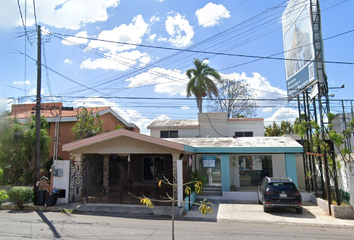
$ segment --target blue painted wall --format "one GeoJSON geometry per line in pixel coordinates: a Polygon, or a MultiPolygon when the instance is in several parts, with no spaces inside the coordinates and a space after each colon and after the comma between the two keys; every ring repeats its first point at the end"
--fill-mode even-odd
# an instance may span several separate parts
{"type": "Polygon", "coordinates": [[[285,154],[285,161],[286,173],[287,177],[290,177],[296,185],[297,187],[298,185],[297,178],[297,174],[296,163],[295,154],[285,154]]]}
{"type": "Polygon", "coordinates": [[[222,184],[222,191],[230,191],[230,177],[229,160],[229,154],[221,154],[221,166],[222,184]]]}

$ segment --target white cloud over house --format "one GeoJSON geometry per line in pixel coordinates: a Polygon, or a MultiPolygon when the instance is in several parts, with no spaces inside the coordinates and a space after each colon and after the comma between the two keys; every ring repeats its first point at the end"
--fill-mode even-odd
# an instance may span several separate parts
{"type": "Polygon", "coordinates": [[[223,18],[229,18],[230,16],[230,12],[221,4],[215,4],[210,2],[207,4],[202,8],[197,10],[195,14],[197,16],[198,20],[199,26],[210,27],[214,26],[219,25],[223,18]]]}
{"type": "Polygon", "coordinates": [[[263,77],[258,73],[254,72],[251,77],[246,75],[248,74],[244,73],[238,74],[240,73],[223,74],[221,73],[222,78],[239,81],[237,80],[243,80],[247,82],[250,86],[250,88],[254,93],[255,98],[261,98],[263,99],[268,98],[266,99],[274,98],[272,99],[286,98],[287,94],[286,90],[283,90],[277,87],[272,86],[268,80],[266,79],[268,78],[263,77]]]}
{"type": "Polygon", "coordinates": [[[158,93],[167,94],[171,96],[178,94],[185,96],[186,94],[186,85],[188,81],[187,75],[179,70],[171,70],[157,67],[149,70],[134,77],[128,79],[125,81],[130,82],[127,88],[131,88],[145,86],[151,86],[151,85],[155,86],[154,91],[158,93]]]}
{"type": "MultiPolygon", "coordinates": [[[[32,89],[31,89],[29,94],[32,95],[37,95],[37,90],[38,89],[34,88],[32,89]]],[[[41,95],[45,94],[44,93],[44,89],[41,89],[41,95]]]]}
{"type": "Polygon", "coordinates": [[[293,123],[298,116],[298,110],[296,109],[281,107],[283,108],[278,109],[271,117],[264,119],[264,124],[267,125],[274,123],[272,122],[274,121],[279,124],[282,120],[287,121],[289,121],[293,123]]]}
{"type": "Polygon", "coordinates": [[[117,42],[137,44],[141,44],[144,35],[148,32],[149,28],[149,24],[144,22],[143,16],[139,15],[134,17],[131,23],[127,25],[123,24],[111,30],[104,30],[98,35],[98,39],[110,41],[113,42],[97,41],[92,41],[89,43],[89,47],[114,52],[119,52],[127,50],[136,48],[135,45],[124,44],[114,43],[117,42]]]}
{"type": "Polygon", "coordinates": [[[170,36],[171,37],[167,40],[174,46],[179,47],[184,47],[189,45],[192,43],[192,39],[194,35],[194,31],[192,26],[190,25],[188,20],[185,19],[185,16],[183,16],[178,13],[177,13],[172,16],[168,16],[165,22],[166,31],[167,31],[170,36]]]}
{"type": "MultiPolygon", "coordinates": [[[[19,2],[22,10],[23,9],[27,8],[27,12],[34,12],[33,2],[35,2],[36,14],[37,20],[41,23],[59,28],[64,28],[76,30],[88,23],[101,22],[106,21],[108,17],[107,9],[118,6],[121,0],[77,0],[73,1],[63,0],[44,0],[30,1],[20,0],[19,2]],[[28,6],[24,6],[26,2],[28,6]]],[[[11,0],[2,0],[2,6],[7,6],[0,8],[0,27],[5,28],[11,28],[22,25],[18,7],[17,5],[17,1],[11,0]]],[[[28,14],[26,20],[27,26],[32,26],[35,22],[34,14],[28,14]]]]}

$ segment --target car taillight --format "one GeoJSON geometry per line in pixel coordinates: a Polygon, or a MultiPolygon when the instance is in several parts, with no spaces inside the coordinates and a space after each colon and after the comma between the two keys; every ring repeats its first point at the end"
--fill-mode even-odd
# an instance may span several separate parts
{"type": "Polygon", "coordinates": [[[299,196],[300,194],[300,192],[298,191],[296,191],[296,196],[299,196]]]}
{"type": "Polygon", "coordinates": [[[266,195],[273,195],[274,193],[275,192],[271,191],[268,187],[266,190],[266,195]]]}

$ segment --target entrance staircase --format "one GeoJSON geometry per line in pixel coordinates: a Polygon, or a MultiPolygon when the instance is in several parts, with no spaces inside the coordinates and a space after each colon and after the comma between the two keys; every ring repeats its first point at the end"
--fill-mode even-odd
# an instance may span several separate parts
{"type": "Polygon", "coordinates": [[[220,186],[204,186],[203,188],[203,192],[198,194],[198,197],[207,198],[210,196],[214,196],[212,197],[218,196],[222,196],[222,187],[220,186]]]}

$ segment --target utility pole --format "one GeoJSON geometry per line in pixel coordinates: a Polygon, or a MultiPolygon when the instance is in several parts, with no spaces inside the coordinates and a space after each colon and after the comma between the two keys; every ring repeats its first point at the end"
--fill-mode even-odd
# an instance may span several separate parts
{"type": "Polygon", "coordinates": [[[37,189],[36,184],[39,180],[40,168],[39,170],[40,156],[40,124],[41,96],[41,30],[40,25],[38,25],[37,34],[37,87],[36,108],[36,129],[35,150],[35,162],[34,183],[34,202],[36,206],[38,204],[37,193],[37,189]]]}

